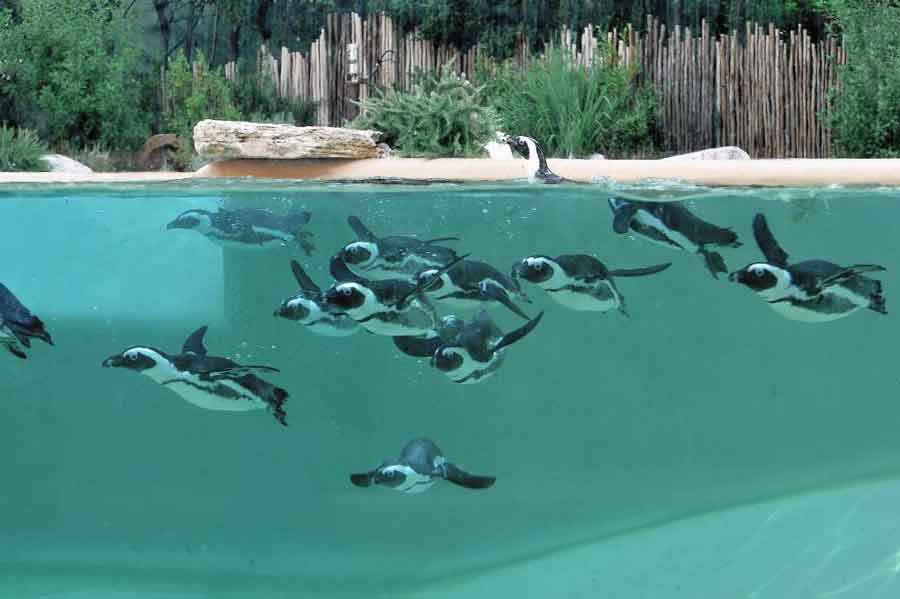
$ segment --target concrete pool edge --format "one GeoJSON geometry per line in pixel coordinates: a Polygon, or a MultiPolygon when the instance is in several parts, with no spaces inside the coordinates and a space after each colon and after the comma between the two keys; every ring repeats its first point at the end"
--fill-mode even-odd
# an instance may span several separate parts
{"type": "MultiPolygon", "coordinates": [[[[193,173],[161,172],[72,174],[60,173],[0,173],[0,183],[93,183],[172,182],[203,178],[238,177],[329,182],[398,182],[419,183],[442,182],[491,182],[523,180],[526,176],[526,161],[519,160],[443,158],[437,159],[409,158],[383,159],[232,160],[212,163],[193,173]]],[[[587,183],[608,180],[624,183],[632,183],[644,180],[674,180],[708,186],[818,187],[837,186],[900,186],[900,159],[800,159],[778,160],[593,160],[555,159],[548,162],[555,172],[574,181],[587,183]]]]}

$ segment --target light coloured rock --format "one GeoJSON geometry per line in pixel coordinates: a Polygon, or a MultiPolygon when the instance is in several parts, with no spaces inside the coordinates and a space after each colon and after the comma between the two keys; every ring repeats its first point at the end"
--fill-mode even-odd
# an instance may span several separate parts
{"type": "Polygon", "coordinates": [[[47,154],[42,157],[47,164],[50,172],[72,174],[87,174],[95,172],[91,168],[75,160],[60,154],[47,154]]]}
{"type": "Polygon", "coordinates": [[[706,149],[691,153],[678,155],[662,159],[665,160],[750,160],[750,156],[745,151],[738,147],[734,146],[723,147],[706,149]]]}
{"type": "Polygon", "coordinates": [[[230,159],[241,158],[264,159],[339,158],[365,159],[378,157],[377,144],[381,134],[376,131],[329,127],[297,127],[292,125],[212,120],[203,120],[196,125],[193,132],[195,149],[201,157],[209,159],[230,159]]]}
{"type": "Polygon", "coordinates": [[[596,153],[591,155],[587,158],[590,160],[605,160],[605,156],[604,155],[599,153],[596,153]]]}

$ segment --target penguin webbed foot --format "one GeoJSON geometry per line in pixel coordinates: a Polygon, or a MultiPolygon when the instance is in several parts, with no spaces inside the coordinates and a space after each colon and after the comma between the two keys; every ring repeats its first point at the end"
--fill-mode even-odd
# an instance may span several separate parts
{"type": "Polygon", "coordinates": [[[716,252],[704,249],[700,249],[698,252],[702,257],[707,268],[713,277],[713,278],[718,279],[718,274],[726,274],[728,271],[727,266],[722,256],[716,252]]]}
{"type": "Polygon", "coordinates": [[[445,477],[447,481],[462,487],[470,489],[484,489],[489,488],[494,485],[496,478],[491,476],[483,476],[470,474],[451,463],[446,463],[445,468],[446,472],[445,477]]]}
{"type": "Polygon", "coordinates": [[[284,407],[289,395],[284,389],[276,387],[271,395],[275,396],[267,399],[272,414],[278,423],[286,427],[288,426],[287,420],[287,414],[284,407]]]}
{"type": "Polygon", "coordinates": [[[26,360],[28,357],[26,353],[21,348],[14,344],[7,344],[7,348],[10,353],[14,356],[21,359],[26,360]]]}

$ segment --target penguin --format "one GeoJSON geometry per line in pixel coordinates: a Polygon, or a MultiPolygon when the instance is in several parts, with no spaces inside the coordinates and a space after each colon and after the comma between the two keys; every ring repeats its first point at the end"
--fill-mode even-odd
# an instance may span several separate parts
{"type": "Polygon", "coordinates": [[[619,291],[614,282],[614,277],[637,277],[655,274],[663,271],[670,267],[672,263],[667,263],[632,269],[609,269],[599,260],[593,256],[581,254],[568,254],[555,257],[540,255],[528,256],[514,266],[513,274],[537,285],[543,289],[558,303],[573,310],[605,312],[616,309],[623,315],[628,316],[623,295],[619,291]]]}
{"type": "Polygon", "coordinates": [[[570,181],[554,173],[550,170],[542,149],[535,139],[525,136],[507,136],[504,141],[509,145],[511,149],[523,156],[528,162],[528,178],[530,183],[539,182],[547,184],[556,184],[570,181]]]}
{"type": "Polygon", "coordinates": [[[385,336],[433,336],[437,321],[437,315],[434,308],[416,285],[402,280],[394,280],[373,281],[359,280],[336,283],[325,292],[323,305],[327,311],[333,315],[343,315],[350,318],[363,328],[373,334],[385,336]]]}
{"type": "Polygon", "coordinates": [[[345,337],[356,333],[360,327],[354,320],[344,314],[335,314],[328,311],[324,305],[325,297],[321,290],[306,273],[297,261],[292,260],[290,264],[295,278],[300,286],[299,292],[283,302],[279,308],[275,310],[273,315],[294,321],[306,327],[312,332],[320,335],[334,337],[345,337]]]}
{"type": "Polygon", "coordinates": [[[359,276],[371,280],[400,279],[415,283],[417,273],[430,268],[442,268],[457,258],[455,250],[435,244],[445,241],[458,241],[457,237],[448,237],[425,240],[401,236],[379,238],[362,223],[358,217],[350,216],[347,221],[359,239],[345,246],[341,252],[342,259],[352,272],[359,276]]]}
{"type": "Polygon", "coordinates": [[[305,211],[291,213],[285,216],[280,216],[263,209],[245,209],[227,210],[220,207],[217,212],[198,209],[186,210],[167,225],[167,229],[185,229],[197,231],[216,243],[226,247],[241,249],[265,249],[284,246],[289,243],[296,242],[308,257],[315,248],[310,239],[314,234],[303,229],[311,219],[310,213],[305,211]]]}
{"type": "Polygon", "coordinates": [[[487,489],[495,483],[495,477],[475,475],[466,472],[447,460],[438,446],[430,439],[420,438],[408,442],[396,460],[387,460],[378,467],[368,472],[350,474],[350,482],[357,487],[369,487],[373,485],[382,485],[407,494],[418,494],[428,491],[438,480],[444,480],[469,489],[487,489]]]}
{"type": "Polygon", "coordinates": [[[462,260],[441,274],[438,269],[428,269],[418,273],[418,281],[429,298],[455,309],[475,309],[498,305],[502,305],[525,320],[531,319],[511,299],[511,294],[521,301],[530,303],[528,297],[523,293],[517,280],[501,272],[492,266],[483,262],[468,260],[462,260]]]}
{"type": "Polygon", "coordinates": [[[4,347],[14,356],[21,359],[27,359],[26,348],[31,348],[31,338],[39,339],[52,346],[54,345],[50,335],[41,319],[31,313],[7,287],[0,282],[0,346],[4,347]]]}
{"type": "Polygon", "coordinates": [[[871,264],[859,264],[845,267],[823,260],[811,260],[789,264],[788,255],[777,242],[763,214],[757,214],[753,221],[754,237],[766,261],[752,263],[729,275],[729,280],[744,285],[753,291],[780,315],[793,320],[810,323],[828,322],[845,317],[863,308],[887,315],[885,299],[880,281],[867,277],[863,273],[882,272],[886,270],[883,266],[871,264]]]}
{"type": "Polygon", "coordinates": [[[733,230],[716,226],[701,219],[692,213],[679,202],[644,202],[612,197],[608,200],[614,215],[613,228],[616,233],[622,234],[627,233],[629,229],[655,243],[675,249],[685,250],[700,255],[714,278],[728,272],[725,262],[720,254],[708,249],[709,245],[736,248],[742,246],[733,230]]]}
{"type": "Polygon", "coordinates": [[[462,384],[472,384],[481,382],[495,374],[502,364],[505,356],[505,348],[528,335],[539,323],[543,316],[543,312],[516,330],[504,334],[491,319],[486,310],[482,310],[472,321],[466,322],[454,316],[446,317],[442,322],[436,336],[423,339],[419,338],[395,337],[394,343],[402,352],[415,357],[430,357],[430,364],[445,374],[452,382],[462,384]]]}
{"type": "Polygon", "coordinates": [[[248,411],[269,408],[278,423],[287,426],[284,405],[289,397],[287,391],[257,377],[253,372],[279,372],[276,368],[265,366],[246,366],[238,364],[226,358],[209,356],[203,340],[208,327],[203,326],[191,334],[184,343],[180,354],[170,354],[154,348],[145,346],[134,346],[104,360],[101,366],[109,368],[126,368],[143,374],[159,384],[171,390],[193,405],[209,410],[228,411],[248,411]]]}

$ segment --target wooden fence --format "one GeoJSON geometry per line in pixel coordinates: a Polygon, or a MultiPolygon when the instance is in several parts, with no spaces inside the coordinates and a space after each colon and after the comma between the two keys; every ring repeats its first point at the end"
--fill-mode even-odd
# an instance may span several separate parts
{"type": "MultiPolygon", "coordinates": [[[[822,117],[830,88],[838,84],[837,66],[846,62],[846,56],[834,37],[815,44],[802,28],[788,32],[748,25],[742,34],[712,36],[705,21],[698,33],[677,26],[670,31],[653,16],[648,17],[644,33],[611,31],[600,37],[593,26],[578,32],[565,29],[551,45],[563,48],[572,61],[589,68],[600,55],[598,43],[608,43],[615,61],[638,69],[641,77],[656,89],[659,101],[658,122],[665,151],[674,153],[724,145],[738,145],[755,158],[828,157],[831,153],[831,137],[822,117]]],[[[471,79],[480,53],[478,46],[464,52],[418,39],[415,33],[404,34],[386,15],[333,14],[308,52],[291,52],[284,47],[276,58],[263,47],[259,63],[270,72],[282,96],[309,99],[318,103],[317,123],[337,126],[359,113],[355,101],[367,98],[373,86],[407,88],[415,70],[432,71],[451,62],[459,73],[471,79]]],[[[532,59],[527,40],[520,37],[514,60],[521,66],[532,59]]],[[[237,76],[234,65],[225,66],[229,78],[237,76]]]]}

